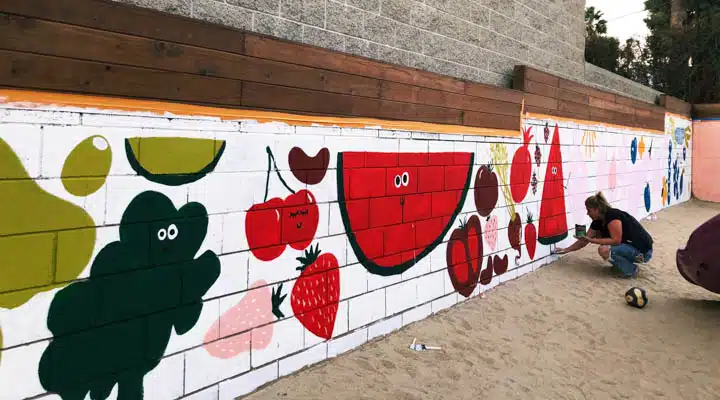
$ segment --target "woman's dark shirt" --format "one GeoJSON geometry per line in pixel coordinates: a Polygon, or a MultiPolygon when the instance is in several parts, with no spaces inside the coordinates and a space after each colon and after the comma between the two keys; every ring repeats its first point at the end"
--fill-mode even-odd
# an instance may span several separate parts
{"type": "Polygon", "coordinates": [[[653,248],[653,240],[651,236],[638,221],[631,215],[624,211],[614,208],[609,208],[606,212],[603,220],[594,220],[589,228],[599,233],[601,238],[609,238],[610,236],[608,225],[612,220],[620,220],[622,225],[622,243],[627,243],[638,249],[640,252],[645,253],[653,248]]]}

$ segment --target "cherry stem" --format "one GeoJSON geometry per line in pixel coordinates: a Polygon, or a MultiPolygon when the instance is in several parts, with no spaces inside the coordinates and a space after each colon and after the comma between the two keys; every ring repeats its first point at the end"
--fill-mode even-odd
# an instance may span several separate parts
{"type": "Polygon", "coordinates": [[[276,174],[280,181],[287,190],[293,194],[297,193],[288,186],[280,173],[275,161],[275,159],[269,146],[266,146],[266,151],[268,155],[268,163],[266,179],[266,186],[265,190],[264,201],[267,201],[269,185],[269,181],[271,169],[275,170],[276,174]]]}

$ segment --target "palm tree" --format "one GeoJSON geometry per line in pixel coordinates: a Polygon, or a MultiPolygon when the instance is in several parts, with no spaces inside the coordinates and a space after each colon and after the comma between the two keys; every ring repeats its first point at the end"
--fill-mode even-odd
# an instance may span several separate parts
{"type": "Polygon", "coordinates": [[[586,32],[587,36],[596,37],[594,36],[603,35],[607,33],[607,21],[602,18],[604,14],[600,11],[595,9],[595,7],[587,7],[585,14],[586,32]]]}

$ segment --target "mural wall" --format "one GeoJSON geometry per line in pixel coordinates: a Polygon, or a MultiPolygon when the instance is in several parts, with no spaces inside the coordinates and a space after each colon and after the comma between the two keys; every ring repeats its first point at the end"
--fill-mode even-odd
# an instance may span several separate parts
{"type": "Polygon", "coordinates": [[[689,121],[669,116],[665,133],[527,115],[515,137],[472,135],[459,128],[455,134],[354,127],[293,125],[281,122],[180,116],[74,107],[7,104],[0,110],[0,327],[0,398],[12,400],[44,395],[43,399],[233,399],[269,381],[348,350],[554,261],[550,248],[571,244],[574,224],[589,223],[583,204],[586,197],[601,189],[614,205],[641,217],[689,199],[692,134],[689,121]]]}
{"type": "Polygon", "coordinates": [[[720,202],[720,189],[714,176],[720,168],[720,159],[715,152],[720,148],[720,138],[717,134],[720,130],[720,121],[716,118],[708,118],[706,119],[694,119],[692,126],[694,130],[693,151],[693,178],[694,180],[692,190],[694,196],[701,200],[716,202],[720,202]]]}

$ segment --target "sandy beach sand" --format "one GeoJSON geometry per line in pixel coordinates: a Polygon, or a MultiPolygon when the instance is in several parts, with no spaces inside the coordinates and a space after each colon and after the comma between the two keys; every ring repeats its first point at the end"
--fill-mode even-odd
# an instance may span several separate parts
{"type": "Polygon", "coordinates": [[[590,246],[559,261],[487,292],[485,298],[478,297],[413,324],[334,359],[320,363],[266,386],[245,399],[549,399],[720,399],[720,296],[688,283],[677,272],[674,259],[676,249],[684,245],[690,233],[701,223],[720,212],[720,205],[692,201],[659,212],[657,221],[643,221],[656,240],[653,261],[642,267],[638,279],[621,279],[598,260],[595,246],[590,246]],[[641,286],[648,291],[649,304],[643,311],[625,305],[623,294],[630,286],[641,286]],[[413,337],[429,344],[444,346],[442,351],[413,352],[407,348],[413,337]]]}

